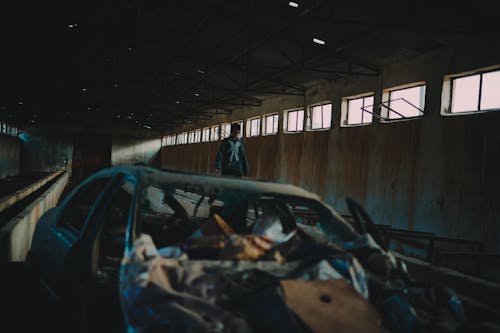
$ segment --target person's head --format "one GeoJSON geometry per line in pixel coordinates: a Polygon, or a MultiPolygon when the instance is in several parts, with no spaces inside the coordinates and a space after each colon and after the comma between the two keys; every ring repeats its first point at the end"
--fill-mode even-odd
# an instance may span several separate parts
{"type": "Polygon", "coordinates": [[[230,137],[233,138],[233,139],[238,137],[240,133],[241,129],[241,126],[237,123],[233,123],[231,126],[230,133],[230,137]]]}

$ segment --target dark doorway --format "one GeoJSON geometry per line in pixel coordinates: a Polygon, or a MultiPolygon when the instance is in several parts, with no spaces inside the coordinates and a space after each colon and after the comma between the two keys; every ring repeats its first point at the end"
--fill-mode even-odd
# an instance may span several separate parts
{"type": "Polygon", "coordinates": [[[83,180],[92,174],[100,170],[111,166],[111,136],[105,134],[87,133],[74,133],[73,150],[72,173],[71,181],[72,185],[76,186],[83,180]]]}

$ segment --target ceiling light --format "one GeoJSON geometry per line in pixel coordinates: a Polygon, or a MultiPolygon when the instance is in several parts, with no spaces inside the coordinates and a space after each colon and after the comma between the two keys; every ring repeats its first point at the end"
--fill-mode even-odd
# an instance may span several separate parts
{"type": "Polygon", "coordinates": [[[194,93],[195,96],[198,97],[200,96],[199,93],[194,93]]]}
{"type": "Polygon", "coordinates": [[[129,47],[128,50],[131,51],[132,49],[132,47],[129,47]]]}
{"type": "Polygon", "coordinates": [[[118,86],[118,84],[115,83],[114,86],[116,89],[118,86]]]}
{"type": "Polygon", "coordinates": [[[87,88],[82,88],[82,91],[85,92],[87,91],[87,88]]]}
{"type": "Polygon", "coordinates": [[[18,105],[22,105],[23,103],[24,102],[20,101],[19,100],[18,105]]]}
{"type": "Polygon", "coordinates": [[[325,41],[317,38],[313,38],[313,42],[321,45],[325,45],[326,43],[325,41]]]}
{"type": "Polygon", "coordinates": [[[180,104],[180,100],[179,102],[177,99],[176,104],[180,104]]]}
{"type": "Polygon", "coordinates": [[[150,129],[151,129],[151,126],[147,125],[144,125],[145,128],[150,129]]]}
{"type": "Polygon", "coordinates": [[[299,4],[295,2],[291,1],[287,4],[292,7],[297,8],[299,7],[299,4]]]}
{"type": "Polygon", "coordinates": [[[203,70],[199,69],[196,71],[201,74],[204,74],[205,72],[203,70]]]}

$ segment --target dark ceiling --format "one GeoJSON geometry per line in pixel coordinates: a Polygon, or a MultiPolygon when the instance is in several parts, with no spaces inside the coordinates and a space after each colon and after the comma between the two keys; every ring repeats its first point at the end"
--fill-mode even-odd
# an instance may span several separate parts
{"type": "Polygon", "coordinates": [[[497,25],[494,10],[476,1],[465,4],[449,1],[417,1],[399,0],[361,1],[335,0],[325,1],[297,0],[298,7],[289,6],[289,1],[242,0],[192,1],[114,1],[106,3],[38,4],[16,2],[15,7],[1,9],[1,72],[0,119],[20,127],[43,125],[109,129],[113,128],[172,129],[184,123],[212,117],[215,113],[227,113],[243,105],[259,105],[263,99],[273,95],[303,95],[305,88],[322,80],[332,80],[345,76],[376,76],[383,66],[401,59],[477,38],[498,40],[500,30],[497,25]],[[314,43],[313,38],[324,40],[324,45],[314,43]]]}

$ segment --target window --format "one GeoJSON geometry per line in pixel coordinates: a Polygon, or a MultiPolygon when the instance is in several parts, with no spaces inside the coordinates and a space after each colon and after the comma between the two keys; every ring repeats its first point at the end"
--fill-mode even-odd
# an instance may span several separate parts
{"type": "Polygon", "coordinates": [[[162,147],[167,145],[167,137],[165,136],[162,137],[161,145],[162,147]]]}
{"type": "Polygon", "coordinates": [[[230,130],[231,124],[229,123],[223,123],[221,126],[221,140],[230,135],[230,130]]]}
{"type": "Polygon", "coordinates": [[[268,115],[265,115],[264,118],[263,135],[269,135],[276,134],[278,131],[278,119],[279,115],[277,114],[272,114],[268,115]]]}
{"type": "Polygon", "coordinates": [[[401,89],[395,88],[385,90],[383,94],[383,101],[381,105],[381,118],[385,120],[394,120],[418,117],[423,115],[425,103],[425,84],[420,82],[409,87],[399,88],[401,89]]]}
{"type": "Polygon", "coordinates": [[[219,140],[220,132],[220,127],[219,125],[215,125],[211,127],[211,135],[210,137],[211,141],[215,141],[219,140]]]}
{"type": "Polygon", "coordinates": [[[466,114],[496,110],[500,110],[500,95],[498,90],[500,86],[500,70],[497,68],[492,71],[491,68],[455,75],[451,75],[444,78],[443,85],[441,114],[453,115],[462,114],[466,114]]]}
{"type": "Polygon", "coordinates": [[[260,134],[260,124],[261,120],[260,117],[255,117],[257,118],[252,118],[247,120],[246,129],[246,136],[248,137],[252,137],[259,136],[260,134]]]}
{"type": "Polygon", "coordinates": [[[205,127],[204,129],[203,127],[202,138],[202,142],[206,142],[210,141],[210,127],[205,127]]]}
{"type": "Polygon", "coordinates": [[[2,133],[7,135],[18,136],[19,132],[18,128],[10,125],[6,123],[0,122],[0,134],[2,133]]]}
{"type": "Polygon", "coordinates": [[[238,136],[240,138],[244,137],[243,136],[243,120],[239,120],[241,121],[236,121],[231,124],[235,124],[236,123],[240,125],[240,132],[238,136]]]}
{"type": "Polygon", "coordinates": [[[184,132],[177,135],[177,143],[180,144],[186,144],[188,141],[188,133],[186,132],[184,132]]]}
{"type": "Polygon", "coordinates": [[[194,143],[195,131],[189,131],[188,135],[188,139],[187,143],[190,144],[194,143]]]}
{"type": "Polygon", "coordinates": [[[368,93],[370,94],[366,94],[349,97],[343,97],[341,105],[341,126],[345,127],[348,126],[364,125],[372,123],[372,118],[374,98],[373,93],[368,93]]]}
{"type": "Polygon", "coordinates": [[[201,129],[198,129],[194,131],[194,141],[192,142],[196,143],[199,143],[201,140],[201,129]]]}
{"type": "Polygon", "coordinates": [[[332,104],[331,103],[327,104],[321,104],[310,106],[309,110],[308,129],[312,130],[316,130],[329,129],[331,126],[332,104]]]}
{"type": "Polygon", "coordinates": [[[284,116],[285,114],[284,121],[284,128],[285,132],[299,132],[303,130],[304,113],[304,109],[296,109],[298,110],[293,110],[285,111],[284,116]]]}
{"type": "Polygon", "coordinates": [[[167,146],[171,146],[176,144],[176,136],[174,135],[168,135],[166,138],[166,144],[167,146]]]}

